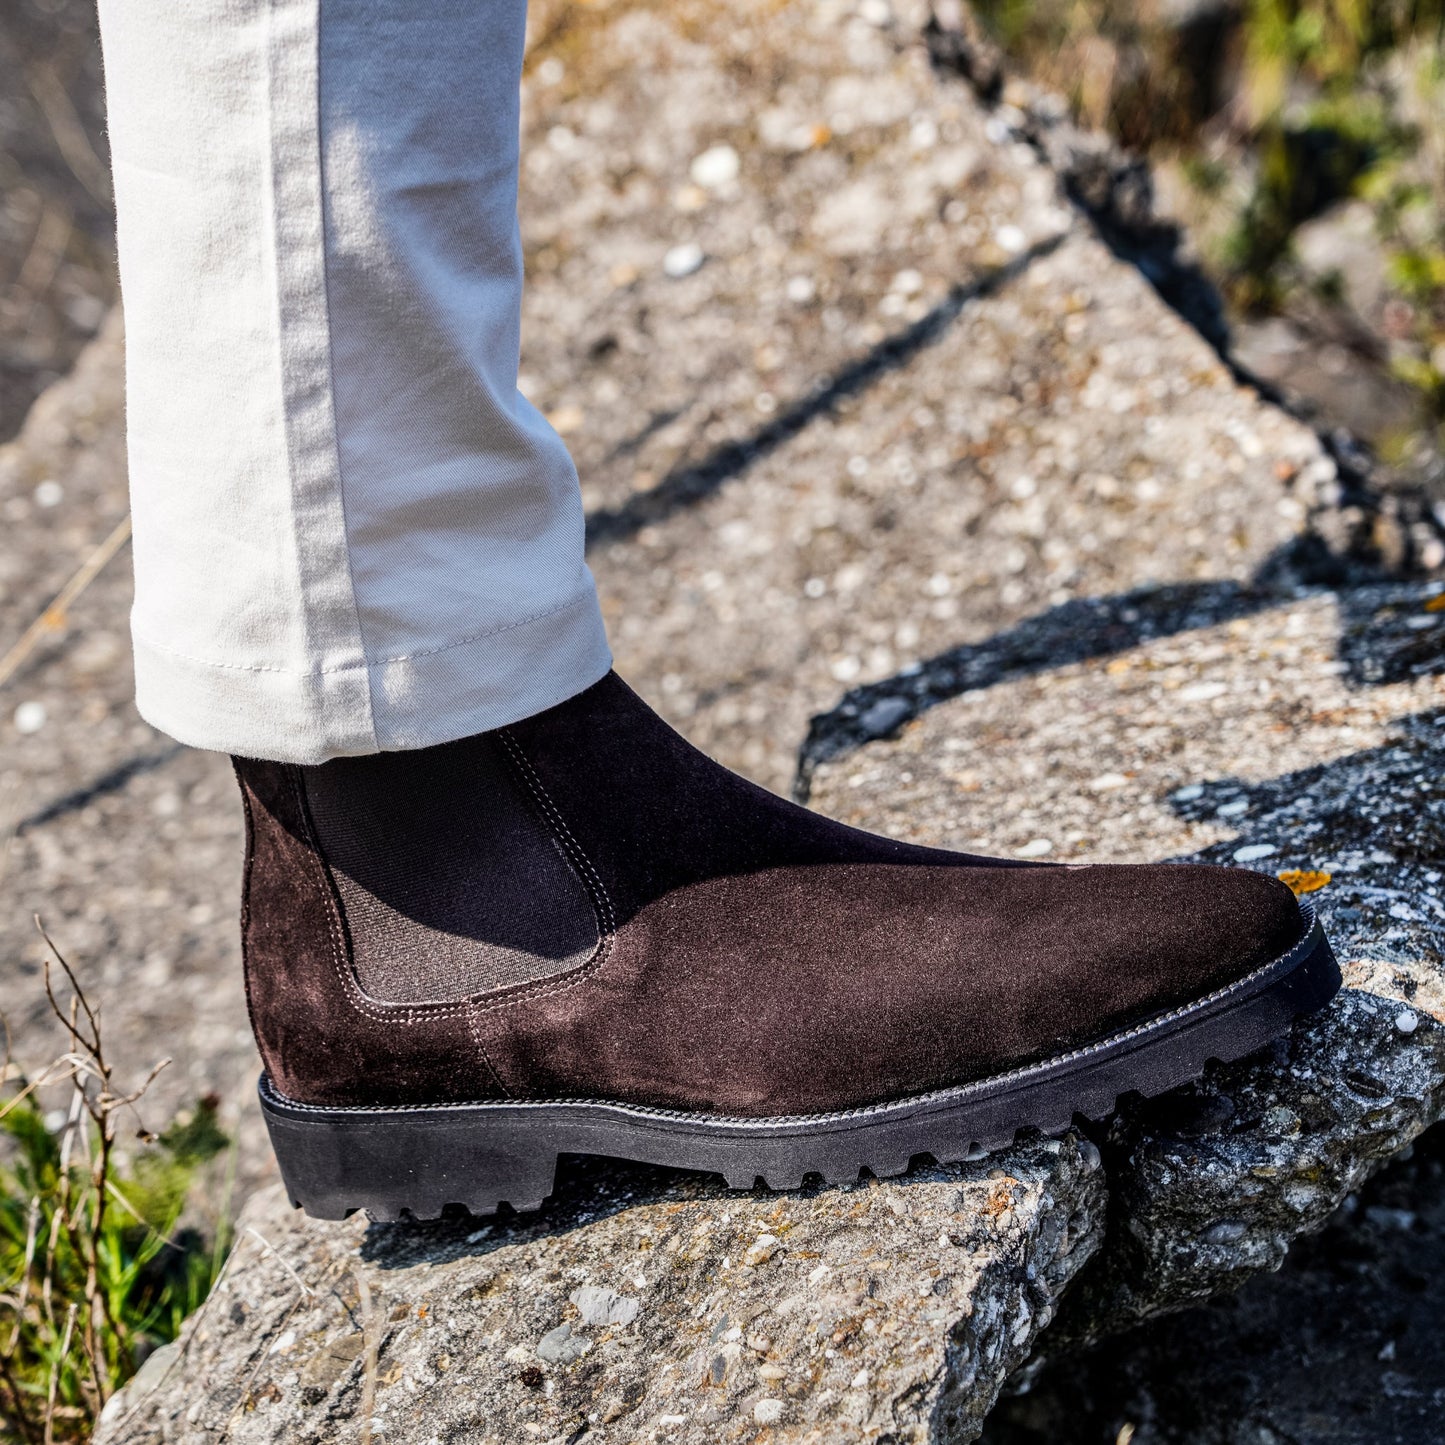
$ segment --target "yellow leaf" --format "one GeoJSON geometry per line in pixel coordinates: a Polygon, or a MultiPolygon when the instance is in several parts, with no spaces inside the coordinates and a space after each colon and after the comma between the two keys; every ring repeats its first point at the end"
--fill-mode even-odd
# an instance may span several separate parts
{"type": "Polygon", "coordinates": [[[1331,881],[1332,874],[1317,870],[1284,870],[1277,875],[1298,897],[1321,889],[1331,881]]]}
{"type": "Polygon", "coordinates": [[[1425,604],[1425,611],[1430,612],[1434,612],[1445,611],[1445,591],[1442,591],[1429,599],[1425,604]]]}

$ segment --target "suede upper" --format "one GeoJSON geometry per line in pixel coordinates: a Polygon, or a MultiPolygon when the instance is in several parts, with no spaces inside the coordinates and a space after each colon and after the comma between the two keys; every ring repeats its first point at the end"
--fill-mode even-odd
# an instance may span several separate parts
{"type": "Polygon", "coordinates": [[[280,1092],[303,1103],[379,1105],[586,1097],[729,1115],[766,1116],[852,1108],[996,1074],[1100,1039],[1224,987],[1289,950],[1303,933],[1295,896],[1279,881],[1249,871],[1189,865],[1059,866],[980,858],[911,846],[850,829],[776,797],[717,766],[665,725],[613,674],[575,698],[511,728],[431,749],[302,768],[237,760],[250,833],[243,921],[253,1022],[269,1073],[280,1092]],[[447,811],[429,859],[425,823],[375,825],[412,807],[447,811]],[[318,846],[317,814],[326,814],[325,838],[345,837],[348,808],[371,819],[363,844],[318,846]],[[359,982],[357,954],[369,960],[366,978],[404,979],[380,999],[359,982]],[[386,866],[387,837],[407,833],[407,867],[386,866]],[[499,868],[499,855],[527,850],[538,866],[499,868]],[[584,927],[577,914],[580,884],[594,912],[584,927]],[[486,906],[466,903],[469,868],[486,906]],[[384,937],[357,938],[385,918],[384,937]]]}

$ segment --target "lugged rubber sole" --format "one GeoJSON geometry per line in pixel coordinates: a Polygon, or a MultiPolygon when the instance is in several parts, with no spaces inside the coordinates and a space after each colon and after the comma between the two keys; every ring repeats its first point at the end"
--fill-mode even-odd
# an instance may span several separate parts
{"type": "Polygon", "coordinates": [[[1286,954],[1222,990],[1099,1042],[1007,1073],[921,1095],[839,1112],[767,1118],[726,1117],[643,1107],[602,1100],[511,1101],[380,1108],[311,1106],[286,1099],[263,1074],[259,1088],[262,1109],[290,1199],[314,1217],[339,1220],[362,1208],[379,1220],[436,1218],[450,1204],[484,1216],[505,1203],[520,1211],[538,1208],[551,1192],[559,1154],[589,1154],[721,1174],[732,1187],[796,1188],[813,1172],[829,1183],[853,1182],[864,1167],[880,1178],[900,1174],[922,1153],[944,1163],[980,1156],[1011,1143],[1021,1127],[1061,1134],[1077,1116],[1104,1118],[1124,1093],[1155,1095],[1200,1076],[1208,1061],[1243,1058],[1286,1030],[1295,1017],[1326,1005],[1341,985],[1339,967],[1312,909],[1304,905],[1305,937],[1286,954]]]}

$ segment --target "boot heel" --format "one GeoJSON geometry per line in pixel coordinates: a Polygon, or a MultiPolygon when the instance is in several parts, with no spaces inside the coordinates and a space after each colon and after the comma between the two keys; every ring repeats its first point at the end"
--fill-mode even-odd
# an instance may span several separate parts
{"type": "Polygon", "coordinates": [[[311,1109],[282,1098],[263,1074],[259,1088],[261,1107],[291,1204],[322,1220],[341,1220],[362,1208],[378,1221],[437,1218],[450,1205],[481,1215],[494,1213],[503,1202],[519,1212],[538,1208],[553,1190],[557,1155],[542,1132],[525,1122],[500,1118],[479,1129],[474,1119],[461,1128],[455,1110],[399,1109],[395,1111],[311,1109]]]}

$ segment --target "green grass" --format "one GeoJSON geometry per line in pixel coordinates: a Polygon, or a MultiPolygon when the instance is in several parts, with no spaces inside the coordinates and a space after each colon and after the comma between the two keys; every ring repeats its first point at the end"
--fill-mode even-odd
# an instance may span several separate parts
{"type": "Polygon", "coordinates": [[[35,1445],[87,1440],[106,1401],[155,1347],[176,1337],[184,1320],[204,1300],[217,1278],[230,1243],[229,1181],[235,1153],[217,1121],[217,1100],[207,1097],[157,1136],[139,1128],[135,1107],[160,1065],[137,1090],[119,1091],[104,1051],[99,1021],[62,958],[56,957],[72,992],[63,1005],[52,990],[47,966],[46,993],[70,1037],[67,1052],[31,1080],[8,1066],[0,1101],[0,1442],[35,1445]],[[220,1204],[211,1218],[198,1207],[201,1188],[221,1175],[220,1204]]]}

